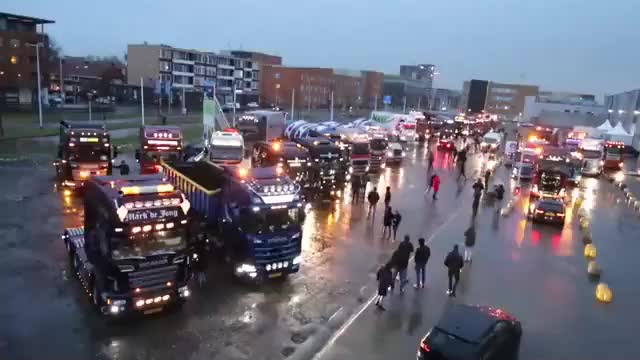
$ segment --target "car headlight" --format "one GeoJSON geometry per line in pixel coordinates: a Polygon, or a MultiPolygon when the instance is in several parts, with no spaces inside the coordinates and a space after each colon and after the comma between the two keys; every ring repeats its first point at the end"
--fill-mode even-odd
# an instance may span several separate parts
{"type": "Polygon", "coordinates": [[[296,255],[298,256],[294,257],[293,262],[292,260],[293,265],[297,265],[301,263],[302,260],[301,255],[296,255]]]}
{"type": "Polygon", "coordinates": [[[300,238],[301,234],[301,232],[298,232],[294,234],[291,237],[291,239],[296,239],[300,238]]]}
{"type": "Polygon", "coordinates": [[[392,155],[393,157],[393,154],[390,150],[388,153],[387,151],[387,156],[391,157],[392,155]]]}
{"type": "Polygon", "coordinates": [[[404,157],[406,156],[406,152],[404,151],[402,151],[401,156],[404,157]]]}
{"type": "Polygon", "coordinates": [[[618,172],[614,177],[614,180],[617,182],[622,182],[624,179],[624,174],[622,172],[618,172]]]}

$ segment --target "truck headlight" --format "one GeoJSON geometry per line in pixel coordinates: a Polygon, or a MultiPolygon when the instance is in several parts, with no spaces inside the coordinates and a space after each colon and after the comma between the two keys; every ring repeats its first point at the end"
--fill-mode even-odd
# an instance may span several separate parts
{"type": "Polygon", "coordinates": [[[120,307],[115,305],[111,305],[109,309],[110,309],[110,313],[113,314],[118,314],[120,311],[120,307]]]}
{"type": "Polygon", "coordinates": [[[183,286],[178,289],[178,293],[180,297],[185,298],[190,296],[190,291],[188,287],[189,286],[183,286]]]}
{"type": "Polygon", "coordinates": [[[394,154],[390,151],[388,151],[387,154],[387,156],[392,157],[393,155],[394,154]]]}
{"type": "Polygon", "coordinates": [[[291,239],[296,239],[300,238],[301,234],[302,233],[298,232],[294,234],[291,237],[291,239]]]}
{"type": "Polygon", "coordinates": [[[618,172],[614,177],[614,180],[617,182],[622,182],[624,179],[624,174],[622,172],[618,172]]]}
{"type": "Polygon", "coordinates": [[[302,260],[301,255],[296,255],[298,256],[294,257],[293,262],[292,260],[293,265],[298,265],[300,264],[302,260]]]}
{"type": "Polygon", "coordinates": [[[406,156],[406,152],[404,151],[402,151],[401,156],[404,157],[406,156]]]}
{"type": "Polygon", "coordinates": [[[236,268],[236,272],[239,274],[245,273],[249,273],[256,272],[256,268],[254,265],[248,264],[242,264],[236,268]]]}

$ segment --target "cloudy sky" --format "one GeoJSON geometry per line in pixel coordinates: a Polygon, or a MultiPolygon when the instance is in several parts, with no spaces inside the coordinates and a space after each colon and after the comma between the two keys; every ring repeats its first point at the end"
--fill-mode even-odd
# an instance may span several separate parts
{"type": "Polygon", "coordinates": [[[440,73],[434,86],[459,89],[465,79],[475,78],[501,82],[534,84],[549,90],[585,92],[601,95],[640,87],[640,46],[637,41],[640,2],[636,0],[593,1],[575,0],[472,0],[440,1],[386,0],[135,0],[85,1],[75,0],[4,0],[2,11],[56,20],[47,30],[68,55],[124,56],[127,43],[163,43],[181,47],[215,51],[221,49],[238,48],[264,51],[280,55],[288,65],[378,70],[388,73],[398,73],[400,64],[434,63],[440,73]]]}

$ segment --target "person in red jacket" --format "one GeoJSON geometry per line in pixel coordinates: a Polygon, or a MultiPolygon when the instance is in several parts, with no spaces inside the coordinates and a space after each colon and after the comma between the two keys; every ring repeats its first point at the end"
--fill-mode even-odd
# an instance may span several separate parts
{"type": "Polygon", "coordinates": [[[437,199],[437,195],[439,191],[441,181],[439,176],[436,174],[435,173],[432,179],[433,198],[433,200],[436,200],[437,199]]]}

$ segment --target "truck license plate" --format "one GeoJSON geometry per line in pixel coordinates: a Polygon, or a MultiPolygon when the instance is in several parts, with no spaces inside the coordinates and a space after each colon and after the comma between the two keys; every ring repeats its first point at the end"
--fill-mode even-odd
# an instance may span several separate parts
{"type": "Polygon", "coordinates": [[[145,315],[161,312],[162,311],[162,307],[157,307],[159,308],[154,308],[146,310],[142,313],[145,315]]]}
{"type": "Polygon", "coordinates": [[[282,276],[282,272],[276,272],[278,273],[273,273],[269,274],[269,278],[276,278],[282,276]]]}

